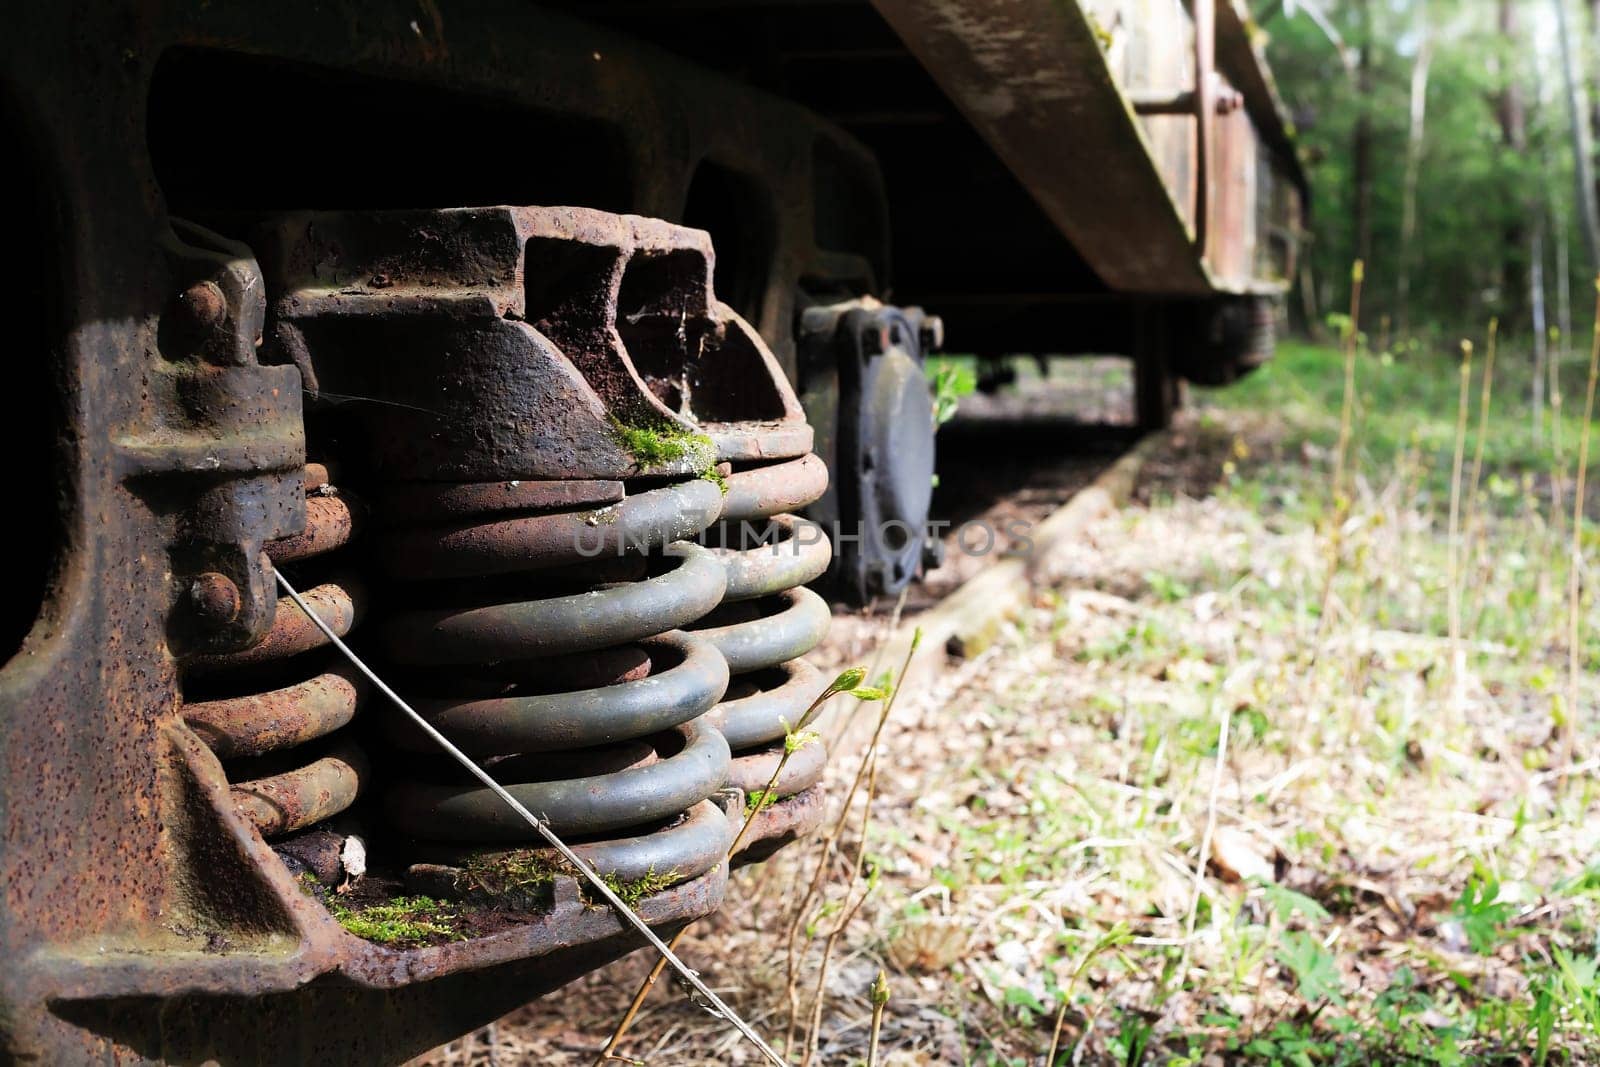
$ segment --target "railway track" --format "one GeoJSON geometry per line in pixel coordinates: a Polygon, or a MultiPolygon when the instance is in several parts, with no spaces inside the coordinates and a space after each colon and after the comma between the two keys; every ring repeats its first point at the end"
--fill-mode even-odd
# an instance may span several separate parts
{"type": "MultiPolygon", "coordinates": [[[[1127,370],[1111,360],[1088,360],[1053,369],[1046,377],[1024,374],[1021,381],[992,395],[970,398],[959,415],[941,430],[941,444],[958,458],[948,464],[935,497],[935,520],[944,524],[944,560],[909,587],[902,599],[883,598],[866,608],[837,607],[830,635],[813,657],[834,668],[868,662],[878,671],[905,659],[919,630],[927,639],[914,655],[910,677],[920,686],[986,648],[1006,621],[1027,607],[1039,577],[1054,572],[1085,526],[1124,501],[1160,435],[1143,435],[1134,423],[1127,370]]],[[[865,739],[851,735],[846,743],[861,744],[865,739]]]]}

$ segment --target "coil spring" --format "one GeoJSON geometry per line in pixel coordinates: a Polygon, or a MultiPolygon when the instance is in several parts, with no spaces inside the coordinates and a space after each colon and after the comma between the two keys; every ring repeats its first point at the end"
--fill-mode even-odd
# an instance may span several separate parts
{"type": "MultiPolygon", "coordinates": [[[[183,718],[224,764],[237,810],[266,838],[279,838],[341,813],[355,801],[368,771],[363,752],[339,732],[354,716],[365,693],[365,680],[342,660],[331,655],[327,638],[292,601],[280,598],[271,628],[259,643],[240,652],[198,658],[186,666],[183,718]]],[[[303,534],[269,543],[265,551],[274,564],[314,560],[326,578],[304,594],[313,611],[341,637],[347,634],[366,609],[363,585],[324,557],[348,544],[357,530],[360,509],[329,483],[327,467],[309,463],[305,474],[307,526],[303,534]]]]}
{"type": "MultiPolygon", "coordinates": [[[[792,513],[817,499],[827,487],[827,467],[816,455],[808,454],[792,459],[737,468],[728,476],[716,551],[728,575],[723,605],[689,629],[721,651],[732,676],[726,698],[713,710],[712,718],[734,752],[728,782],[749,794],[767,788],[783,754],[783,740],[824,686],[820,672],[802,658],[825,637],[831,615],[825,600],[804,586],[827,571],[832,550],[821,530],[807,526],[792,513]]],[[[773,800],[791,797],[818,785],[826,765],[826,752],[819,742],[804,746],[791,756],[772,788],[773,800]]]]}
{"type": "MultiPolygon", "coordinates": [[[[401,525],[386,534],[379,555],[388,574],[409,584],[382,629],[382,645],[397,668],[411,671],[416,708],[465,751],[479,758],[530,811],[542,817],[603,873],[630,880],[653,874],[686,881],[720,865],[730,840],[730,822],[711,798],[726,784],[729,746],[705,715],[726,691],[729,669],[711,642],[681,630],[721,602],[726,572],[712,552],[688,540],[714,521],[721,507],[720,490],[710,481],[695,479],[622,493],[619,482],[408,484],[387,495],[382,512],[401,525]]],[[[422,757],[431,747],[421,733],[397,718],[388,729],[397,747],[417,753],[416,774],[389,787],[384,803],[391,826],[412,839],[416,856],[446,860],[500,855],[499,848],[532,844],[535,833],[491,792],[422,757]]]]}

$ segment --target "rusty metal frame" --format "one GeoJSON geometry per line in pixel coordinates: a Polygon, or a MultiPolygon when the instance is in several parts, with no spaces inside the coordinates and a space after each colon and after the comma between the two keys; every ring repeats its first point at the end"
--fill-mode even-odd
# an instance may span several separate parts
{"type": "Polygon", "coordinates": [[[1215,157],[1216,101],[1216,0],[1189,0],[1194,26],[1195,76],[1194,104],[1195,136],[1195,187],[1193,213],[1194,246],[1204,255],[1209,237],[1211,212],[1212,162],[1215,157]]]}
{"type": "MultiPolygon", "coordinates": [[[[872,163],[848,138],[806,113],[582,23],[508,0],[461,4],[302,3],[271,14],[243,0],[184,5],[84,0],[20,11],[0,47],[4,87],[51,197],[48,213],[62,313],[47,350],[21,357],[57,362],[69,425],[55,449],[64,532],[57,573],[20,652],[0,668],[0,888],[0,1014],[4,1057],[62,1062],[252,1059],[265,1047],[300,1061],[396,1061],[457,1034],[638,946],[617,917],[560,888],[552,912],[472,943],[393,950],[352,937],[299,885],[238,809],[217,758],[182,720],[176,673],[180,651],[240,648],[272,620],[275,600],[260,549],[304,527],[299,377],[294,367],[260,365],[256,352],[263,309],[243,251],[173,223],[148,152],[146,107],[158,63],[177,48],[272,58],[626,125],[634,211],[676,217],[701,159],[762,174],[773,184],[777,241],[762,322],[773,336],[786,336],[796,277],[840,251],[817,249],[811,234],[809,152],[819,138],[857,159],[870,201],[872,163]],[[507,47],[508,26],[527,47],[507,47]]],[[[199,120],[184,131],[216,158],[218,182],[261,150],[261,132],[330,117],[238,115],[238,129],[199,120]]],[[[726,886],[721,867],[640,904],[645,919],[666,932],[716,908],[726,886]]],[[[868,274],[887,263],[880,248],[857,250],[868,274]]]]}
{"type": "Polygon", "coordinates": [[[974,0],[873,0],[873,5],[1109,289],[1128,295],[1197,298],[1262,289],[1255,279],[1224,276],[1211,261],[1218,90],[1214,70],[1240,80],[1244,105],[1264,142],[1303,195],[1304,180],[1266,69],[1232,0],[1185,0],[1193,17],[1194,89],[1170,101],[1143,101],[1122,91],[1107,61],[1105,33],[1094,20],[1087,0],[1028,0],[1000,5],[974,0]],[[1135,114],[1178,114],[1178,104],[1196,122],[1193,172],[1187,189],[1168,184],[1156,163],[1151,142],[1135,114]],[[1192,196],[1191,226],[1180,201],[1192,196]]]}
{"type": "Polygon", "coordinates": [[[1239,93],[1258,134],[1270,148],[1275,160],[1301,195],[1302,203],[1309,202],[1309,184],[1292,131],[1293,127],[1288,111],[1281,98],[1244,0],[1216,0],[1216,64],[1239,93]]]}
{"type": "MultiPolygon", "coordinates": [[[[455,1035],[638,944],[610,912],[588,908],[565,886],[548,916],[470,943],[395,951],[352,938],[293,878],[239,810],[217,757],[183,721],[177,680],[180,655],[230,652],[261,636],[276,615],[263,546],[304,528],[304,441],[297,370],[262,364],[256,346],[266,308],[246,250],[173,218],[152,157],[150,103],[160,65],[179,53],[241,63],[285,64],[362,79],[363,87],[418,86],[452,100],[492,102],[516,115],[563,115],[616,139],[627,211],[677,220],[702,164],[753,177],[772,229],[756,326],[793,377],[793,327],[803,279],[881,292],[891,267],[883,187],[871,155],[837,128],[801,108],[607,30],[516,0],[293,0],[270,10],[245,0],[173,5],[146,0],[70,0],[20,9],[0,43],[0,89],[48,200],[44,213],[55,261],[38,264],[61,296],[47,346],[19,357],[48,362],[64,396],[65,426],[51,438],[60,516],[59,564],[22,650],[0,668],[0,959],[4,1055],[20,1059],[244,1059],[269,1046],[294,1059],[398,1059],[455,1035]],[[812,219],[819,144],[844,163],[848,195],[869,224],[847,247],[824,247],[812,219]]],[[[877,6],[1115,290],[1201,297],[1212,291],[1172,197],[1151,170],[1137,122],[1113,86],[1092,30],[1075,3],[880,0],[877,6]],[[993,92],[1018,70],[1030,73],[1015,89],[993,92]]],[[[187,97],[166,100],[166,129],[206,163],[204,178],[226,186],[309,127],[338,134],[374,99],[355,94],[322,111],[240,112],[225,84],[186,84],[187,97]]],[[[669,930],[718,906],[727,877],[720,867],[641,905],[649,922],[669,930]]],[[[821,810],[811,790],[774,809],[771,833],[795,833],[821,810]]],[[[760,435],[727,432],[724,458],[754,459],[760,435]]],[[[1246,105],[1260,112],[1261,86],[1245,83],[1246,105]]],[[[610,492],[602,478],[574,488],[579,495],[610,492]]],[[[1236,44],[1219,45],[1218,64],[1235,62],[1236,44]]],[[[242,204],[238,208],[365,206],[242,204]]],[[[227,217],[204,221],[232,237],[227,217]]]]}
{"type": "Polygon", "coordinates": [[[1201,296],[1212,288],[1171,191],[1160,180],[1141,129],[1116,86],[1094,27],[1079,3],[1033,0],[997,5],[981,0],[874,0],[876,8],[1109,287],[1126,292],[1201,296]]]}

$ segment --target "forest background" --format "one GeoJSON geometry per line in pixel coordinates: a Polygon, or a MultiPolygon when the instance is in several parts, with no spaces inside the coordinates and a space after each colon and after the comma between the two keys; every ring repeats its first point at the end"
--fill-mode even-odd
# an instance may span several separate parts
{"type": "MultiPolygon", "coordinates": [[[[1311,241],[1291,303],[1291,316],[1303,330],[1324,330],[1330,314],[1348,309],[1352,261],[1365,261],[1362,326],[1376,350],[1416,347],[1455,352],[1458,335],[1481,334],[1491,316],[1499,320],[1502,343],[1541,366],[1549,349],[1586,352],[1600,248],[1595,146],[1600,140],[1600,0],[1253,0],[1252,15],[1297,130],[1312,183],[1311,241]]],[[[1536,392],[1548,376],[1530,374],[1536,392]]]]}

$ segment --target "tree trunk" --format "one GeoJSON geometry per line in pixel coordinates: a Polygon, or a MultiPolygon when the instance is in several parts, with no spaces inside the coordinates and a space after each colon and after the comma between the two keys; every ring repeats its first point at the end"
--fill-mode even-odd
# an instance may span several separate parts
{"type": "Polygon", "coordinates": [[[1396,306],[1397,335],[1402,344],[1409,338],[1410,316],[1410,271],[1416,227],[1416,201],[1424,138],[1427,88],[1432,52],[1432,40],[1429,30],[1426,0],[1419,0],[1417,11],[1419,45],[1411,76],[1408,138],[1402,194],[1402,219],[1397,270],[1396,306]]]}
{"type": "MultiPolygon", "coordinates": [[[[1502,72],[1503,84],[1496,98],[1496,111],[1504,147],[1516,158],[1521,159],[1527,152],[1526,118],[1518,66],[1519,30],[1517,19],[1518,0],[1498,0],[1499,28],[1507,64],[1502,72]]],[[[1523,329],[1529,288],[1527,264],[1523,259],[1528,243],[1527,228],[1523,215],[1517,213],[1505,225],[1501,271],[1502,325],[1509,333],[1523,329]]]]}
{"type": "Polygon", "coordinates": [[[1558,328],[1561,340],[1560,350],[1563,354],[1573,329],[1570,282],[1571,276],[1570,251],[1570,233],[1566,219],[1563,215],[1557,217],[1558,240],[1556,252],[1557,266],[1558,328]]]}
{"type": "Polygon", "coordinates": [[[1372,30],[1370,0],[1356,0],[1358,31],[1360,35],[1356,85],[1358,115],[1353,133],[1352,156],[1353,209],[1352,214],[1352,246],[1355,258],[1370,264],[1372,251],[1372,129],[1370,109],[1372,84],[1372,30]]]}
{"type": "Polygon", "coordinates": [[[1309,248],[1302,248],[1299,259],[1298,278],[1305,335],[1312,340],[1321,340],[1323,336],[1322,321],[1318,308],[1315,283],[1309,248]]]}
{"type": "Polygon", "coordinates": [[[1593,274],[1600,265],[1600,220],[1590,143],[1585,91],[1578,68],[1577,49],[1578,42],[1573,35],[1566,0],[1553,0],[1557,17],[1562,66],[1577,184],[1577,197],[1588,271],[1593,274]]]}
{"type": "MultiPolygon", "coordinates": [[[[1588,0],[1588,26],[1591,47],[1590,56],[1600,55],[1600,0],[1588,0]]],[[[1589,100],[1590,149],[1592,154],[1595,143],[1600,143],[1600,92],[1589,100]]],[[[1600,174],[1597,174],[1590,186],[1595,190],[1595,196],[1600,200],[1600,174]]]]}
{"type": "Polygon", "coordinates": [[[1536,444],[1541,441],[1544,412],[1546,363],[1548,358],[1546,314],[1543,265],[1544,245],[1543,219],[1541,214],[1535,217],[1530,243],[1529,304],[1531,308],[1534,350],[1533,378],[1531,404],[1531,424],[1533,439],[1536,444]]]}
{"type": "Polygon", "coordinates": [[[1551,421],[1552,447],[1558,456],[1561,451],[1562,424],[1560,418],[1561,393],[1560,376],[1573,326],[1572,319],[1570,247],[1570,229],[1559,198],[1552,198],[1552,227],[1555,243],[1558,329],[1556,343],[1548,354],[1547,363],[1548,372],[1546,398],[1554,416],[1551,421]]]}
{"type": "MultiPolygon", "coordinates": [[[[1532,224],[1530,246],[1530,280],[1529,299],[1534,337],[1534,371],[1530,402],[1533,440],[1537,444],[1543,441],[1547,400],[1552,398],[1548,389],[1552,368],[1559,360],[1559,343],[1554,346],[1546,290],[1545,255],[1548,235],[1556,246],[1557,271],[1564,274],[1566,270],[1566,226],[1559,198],[1552,196],[1551,176],[1554,169],[1548,137],[1540,137],[1537,156],[1539,171],[1529,204],[1532,224]]],[[[1542,65],[1536,61],[1531,68],[1533,106],[1541,110],[1548,105],[1542,65]]],[[[1558,278],[1558,321],[1565,327],[1564,316],[1567,310],[1567,286],[1564,278],[1558,278]]],[[[1600,4],[1600,0],[1591,0],[1591,4],[1600,4]]]]}

